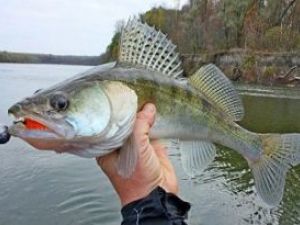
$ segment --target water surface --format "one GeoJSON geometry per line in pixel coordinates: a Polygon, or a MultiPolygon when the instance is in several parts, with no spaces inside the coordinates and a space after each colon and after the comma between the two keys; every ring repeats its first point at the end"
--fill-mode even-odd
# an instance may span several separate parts
{"type": "MultiPolygon", "coordinates": [[[[14,138],[6,145],[0,146],[0,225],[65,225],[120,224],[120,206],[115,193],[108,181],[93,159],[84,159],[70,155],[61,155],[51,152],[44,152],[35,150],[23,141],[14,138]]],[[[239,224],[291,225],[300,224],[300,166],[289,171],[283,202],[279,207],[271,210],[267,208],[258,200],[253,187],[253,180],[246,161],[233,151],[226,149],[221,149],[216,160],[200,177],[190,180],[183,174],[180,164],[178,154],[172,154],[171,158],[174,163],[180,182],[180,196],[193,204],[188,224],[226,225],[239,224]]],[[[15,102],[31,94],[38,89],[46,87],[57,82],[89,68],[84,66],[44,65],[16,64],[0,64],[0,88],[1,92],[0,113],[0,122],[8,125],[11,121],[7,116],[7,109],[15,102]]],[[[246,115],[242,124],[253,131],[260,132],[300,132],[300,107],[299,92],[293,92],[290,99],[285,95],[278,98],[268,95],[254,94],[258,91],[243,91],[243,99],[246,110],[246,115]]]]}

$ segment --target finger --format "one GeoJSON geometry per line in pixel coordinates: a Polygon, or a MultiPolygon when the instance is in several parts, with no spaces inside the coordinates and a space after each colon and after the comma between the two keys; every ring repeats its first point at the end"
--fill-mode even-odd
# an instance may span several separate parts
{"type": "Polygon", "coordinates": [[[153,125],[155,118],[156,109],[155,105],[151,103],[147,103],[143,108],[137,115],[137,119],[139,120],[143,120],[144,122],[149,123],[147,124],[151,127],[153,125]]]}
{"type": "Polygon", "coordinates": [[[148,138],[149,131],[154,122],[155,118],[155,114],[156,110],[154,105],[152,104],[146,104],[142,110],[142,111],[137,114],[137,117],[135,125],[133,131],[134,142],[139,146],[136,147],[141,147],[149,144],[149,136],[148,138]]]}

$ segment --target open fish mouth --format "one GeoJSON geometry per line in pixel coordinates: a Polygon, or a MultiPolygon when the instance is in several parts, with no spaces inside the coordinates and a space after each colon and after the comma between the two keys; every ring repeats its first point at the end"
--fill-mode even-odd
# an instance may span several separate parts
{"type": "Polygon", "coordinates": [[[14,121],[14,124],[21,124],[19,123],[23,124],[26,129],[33,130],[43,130],[47,131],[50,130],[48,127],[41,122],[35,119],[30,118],[26,117],[22,117],[17,119],[14,121]]]}
{"type": "Polygon", "coordinates": [[[25,139],[29,138],[38,139],[69,139],[74,137],[74,132],[71,125],[63,121],[49,121],[45,119],[35,116],[29,115],[21,116],[17,116],[13,115],[14,118],[13,125],[9,127],[9,132],[11,135],[25,139]]]}

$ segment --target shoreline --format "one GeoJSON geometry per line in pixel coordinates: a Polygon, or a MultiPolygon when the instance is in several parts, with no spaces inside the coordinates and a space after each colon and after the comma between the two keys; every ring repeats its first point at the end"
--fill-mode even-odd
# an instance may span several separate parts
{"type": "MultiPolygon", "coordinates": [[[[253,83],[249,83],[242,81],[235,81],[231,80],[233,84],[238,91],[241,95],[247,95],[265,97],[279,98],[300,99],[300,87],[298,86],[288,86],[287,84],[283,84],[269,85],[253,83]]],[[[21,62],[23,63],[4,62],[0,62],[0,65],[19,66],[24,66],[28,65],[35,66],[57,66],[66,67],[64,66],[71,67],[87,67],[87,69],[94,67],[94,65],[84,65],[72,64],[68,64],[40,63],[29,63],[21,62]]]]}
{"type": "Polygon", "coordinates": [[[295,99],[295,100],[299,99],[300,101],[300,88],[298,87],[277,86],[268,86],[256,84],[233,83],[235,87],[238,91],[240,95],[261,97],[274,98],[295,99]]]}

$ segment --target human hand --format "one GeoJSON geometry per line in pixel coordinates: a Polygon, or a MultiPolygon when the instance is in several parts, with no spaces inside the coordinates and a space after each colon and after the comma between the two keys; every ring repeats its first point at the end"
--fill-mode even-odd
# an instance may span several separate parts
{"type": "Polygon", "coordinates": [[[109,178],[117,193],[123,206],[129,203],[147,196],[148,194],[158,186],[162,187],[167,192],[177,194],[178,190],[178,185],[176,175],[173,167],[168,157],[165,147],[157,140],[152,140],[150,143],[149,136],[149,131],[152,125],[154,124],[156,109],[154,105],[149,103],[145,105],[143,109],[139,113],[138,112],[132,135],[133,145],[134,150],[138,152],[138,159],[136,167],[131,177],[129,178],[124,178],[119,175],[117,169],[118,156],[119,152],[115,151],[105,156],[99,157],[96,159],[98,164],[109,178]]]}

